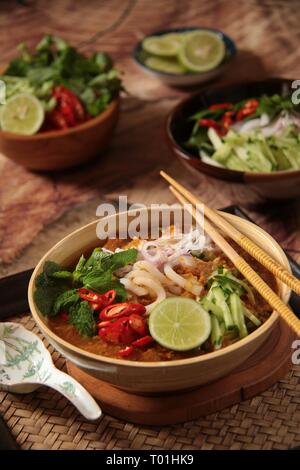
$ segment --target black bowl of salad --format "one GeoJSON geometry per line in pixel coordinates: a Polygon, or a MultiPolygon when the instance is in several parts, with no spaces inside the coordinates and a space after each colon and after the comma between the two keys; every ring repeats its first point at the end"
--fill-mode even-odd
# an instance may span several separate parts
{"type": "Polygon", "coordinates": [[[249,184],[256,188],[261,195],[268,198],[282,199],[295,197],[300,195],[300,111],[297,101],[296,89],[292,86],[293,80],[278,78],[271,78],[266,80],[232,84],[221,87],[208,88],[182,101],[169,115],[167,121],[167,141],[174,154],[187,166],[217,178],[234,182],[249,184]]]}
{"type": "Polygon", "coordinates": [[[117,121],[119,110],[119,95],[122,85],[119,71],[114,68],[111,57],[103,52],[96,52],[88,56],[84,55],[61,38],[47,35],[36,46],[34,50],[29,50],[26,45],[18,45],[18,56],[5,67],[0,76],[2,96],[0,107],[0,149],[5,156],[30,169],[39,170],[54,170],[68,168],[98,155],[106,146],[111,136],[117,121]]]}

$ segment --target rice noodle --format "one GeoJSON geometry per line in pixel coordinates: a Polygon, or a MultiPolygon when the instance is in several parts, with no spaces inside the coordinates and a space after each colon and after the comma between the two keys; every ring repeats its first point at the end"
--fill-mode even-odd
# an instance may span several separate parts
{"type": "Polygon", "coordinates": [[[140,296],[144,296],[148,294],[148,293],[147,289],[144,288],[137,285],[129,279],[125,277],[125,278],[120,279],[121,284],[122,283],[126,290],[128,290],[134,293],[135,295],[140,296]]]}
{"type": "Polygon", "coordinates": [[[200,294],[202,290],[202,286],[184,278],[184,277],[175,272],[171,265],[167,263],[164,267],[164,271],[166,276],[176,284],[178,285],[187,291],[197,296],[200,295],[200,294]]]}
{"type": "Polygon", "coordinates": [[[157,304],[166,298],[166,292],[164,288],[157,282],[152,279],[148,278],[150,277],[140,275],[140,276],[135,277],[135,283],[139,285],[144,287],[148,287],[151,291],[155,293],[156,299],[155,301],[150,304],[146,306],[146,309],[147,313],[150,313],[151,309],[157,304]]]}
{"type": "Polygon", "coordinates": [[[144,270],[151,274],[152,276],[156,278],[163,284],[170,284],[170,282],[168,278],[162,273],[153,265],[146,261],[139,261],[135,263],[134,268],[135,269],[144,270]]]}

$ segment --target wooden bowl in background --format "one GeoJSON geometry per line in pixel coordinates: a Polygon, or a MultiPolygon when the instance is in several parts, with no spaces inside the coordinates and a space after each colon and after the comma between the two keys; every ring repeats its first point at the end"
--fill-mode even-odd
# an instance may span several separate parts
{"type": "Polygon", "coordinates": [[[100,154],[108,145],[116,126],[119,115],[120,99],[118,96],[108,105],[107,109],[98,116],[84,123],[70,129],[45,132],[30,136],[21,135],[4,131],[0,131],[0,152],[10,159],[30,170],[47,171],[53,171],[67,169],[90,160],[100,154]]]}
{"type": "MultiPolygon", "coordinates": [[[[278,314],[274,311],[267,321],[251,334],[237,342],[223,349],[196,357],[166,362],[140,362],[123,359],[115,359],[90,353],[79,348],[62,339],[50,330],[47,324],[47,320],[38,309],[34,301],[34,294],[36,278],[42,270],[45,261],[51,260],[67,267],[75,264],[82,253],[86,254],[95,247],[105,244],[96,237],[97,220],[73,232],[58,243],[42,258],[33,272],[29,285],[28,292],[29,304],[33,317],[42,333],[57,350],[81,369],[91,375],[115,386],[133,392],[150,394],[191,389],[200,385],[206,384],[226,375],[240,365],[260,347],[272,332],[278,321],[278,314]]],[[[288,261],[283,251],[274,239],[259,227],[236,216],[223,213],[225,217],[237,228],[243,233],[251,238],[269,254],[287,269],[290,270],[288,261]]],[[[282,283],[278,283],[280,297],[287,303],[290,295],[290,289],[282,283]]],[[[107,223],[110,219],[122,229],[124,222],[124,213],[122,219],[118,214],[101,219],[107,223]]],[[[136,215],[136,211],[127,213],[129,223],[136,215]]],[[[143,212],[149,210],[144,208],[143,212]]]]}
{"type": "MultiPolygon", "coordinates": [[[[217,86],[206,88],[182,101],[172,110],[168,117],[166,125],[166,131],[167,143],[171,151],[183,164],[189,168],[216,178],[237,183],[243,183],[252,187],[264,198],[277,200],[293,198],[300,195],[300,170],[292,171],[281,171],[269,173],[249,172],[243,172],[215,166],[203,162],[196,152],[186,149],[183,144],[188,138],[192,129],[194,122],[188,120],[194,113],[213,104],[225,102],[237,102],[243,99],[261,96],[263,94],[270,95],[293,91],[291,87],[292,80],[279,78],[273,78],[262,81],[240,83],[236,83],[226,86],[217,86]]],[[[194,170],[193,174],[197,177],[197,173],[194,170]]]]}

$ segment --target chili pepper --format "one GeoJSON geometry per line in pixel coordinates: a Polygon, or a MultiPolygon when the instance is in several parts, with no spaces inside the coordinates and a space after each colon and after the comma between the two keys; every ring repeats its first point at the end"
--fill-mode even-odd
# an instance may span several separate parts
{"type": "Polygon", "coordinates": [[[226,111],[222,118],[221,125],[226,131],[227,132],[229,128],[234,122],[233,117],[236,114],[232,111],[226,111]]]}
{"type": "Polygon", "coordinates": [[[129,323],[131,328],[140,336],[145,336],[147,333],[147,326],[145,321],[140,315],[136,314],[131,314],[129,318],[129,323]]]}
{"type": "Polygon", "coordinates": [[[69,316],[68,312],[64,311],[61,311],[60,314],[61,319],[66,322],[69,320],[69,316]]]}
{"type": "Polygon", "coordinates": [[[118,351],[118,355],[121,357],[127,357],[133,353],[134,352],[134,348],[132,346],[129,346],[125,347],[125,348],[118,351]]]}
{"type": "Polygon", "coordinates": [[[109,326],[105,327],[99,329],[98,333],[100,337],[107,341],[114,343],[121,344],[130,344],[137,339],[137,334],[131,327],[129,323],[129,316],[125,317],[119,318],[113,322],[111,322],[109,326]]]}
{"type": "Polygon", "coordinates": [[[86,288],[79,288],[78,291],[77,291],[81,299],[86,300],[93,303],[98,303],[102,302],[102,297],[104,296],[86,288]]]}
{"type": "Polygon", "coordinates": [[[79,295],[83,300],[86,300],[90,302],[90,306],[95,312],[95,310],[99,310],[104,307],[111,305],[115,299],[116,295],[116,290],[112,290],[108,291],[104,294],[99,294],[85,288],[81,288],[77,290],[79,295]]]}
{"type": "Polygon", "coordinates": [[[248,107],[250,108],[243,108],[238,111],[236,116],[236,120],[239,121],[252,114],[256,111],[256,108],[252,108],[248,107]]]}
{"type": "Polygon", "coordinates": [[[111,324],[111,322],[109,321],[104,321],[97,324],[98,329],[99,328],[109,327],[111,324]]]}
{"type": "Polygon", "coordinates": [[[70,90],[62,85],[55,87],[52,91],[52,96],[57,100],[57,105],[54,111],[59,111],[62,116],[64,117],[68,127],[72,127],[76,125],[85,120],[85,112],[82,104],[78,97],[70,90]]]}
{"type": "Polygon", "coordinates": [[[219,131],[219,124],[213,119],[205,118],[203,118],[199,120],[199,125],[204,127],[213,128],[217,131],[218,129],[219,131]]]}
{"type": "Polygon", "coordinates": [[[225,103],[218,104],[214,104],[208,107],[209,110],[213,110],[226,109],[231,109],[233,106],[233,104],[229,102],[225,102],[225,103]]]}
{"type": "Polygon", "coordinates": [[[71,106],[67,101],[63,99],[60,104],[60,111],[64,117],[67,122],[68,126],[68,127],[72,127],[76,125],[77,121],[73,110],[71,106]]]}
{"type": "Polygon", "coordinates": [[[199,125],[205,127],[209,128],[213,128],[220,136],[224,135],[223,129],[222,128],[219,123],[212,119],[208,119],[204,118],[199,120],[199,125]]]}
{"type": "Polygon", "coordinates": [[[101,296],[101,301],[97,303],[98,302],[89,304],[93,310],[99,310],[107,306],[111,305],[114,301],[116,297],[116,290],[110,290],[101,296]]]}
{"type": "Polygon", "coordinates": [[[255,112],[259,104],[258,100],[252,99],[246,102],[242,108],[238,111],[236,116],[236,120],[239,121],[255,112]]]}
{"type": "Polygon", "coordinates": [[[50,129],[59,129],[61,130],[66,129],[69,127],[65,118],[60,112],[55,109],[54,108],[47,116],[47,120],[48,120],[50,125],[50,129]]]}
{"type": "Polygon", "coordinates": [[[155,340],[149,335],[147,335],[143,337],[136,340],[132,343],[132,346],[137,347],[143,347],[148,345],[152,343],[155,340]]]}
{"type": "Polygon", "coordinates": [[[248,99],[244,105],[245,108],[257,108],[259,104],[258,100],[254,99],[249,99],[249,101],[248,99]]]}
{"type": "Polygon", "coordinates": [[[114,301],[116,297],[117,291],[113,289],[108,291],[104,294],[103,295],[105,306],[105,307],[112,304],[114,301]]]}
{"type": "Polygon", "coordinates": [[[99,318],[102,320],[113,319],[118,318],[134,313],[139,315],[143,315],[145,313],[146,309],[143,305],[134,303],[124,302],[125,303],[120,303],[112,305],[109,305],[103,309],[100,313],[99,318]]]}

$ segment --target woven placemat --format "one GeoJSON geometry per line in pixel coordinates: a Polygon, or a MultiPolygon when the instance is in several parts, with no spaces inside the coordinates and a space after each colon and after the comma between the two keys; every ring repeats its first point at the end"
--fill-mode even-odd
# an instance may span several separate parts
{"type": "MultiPolygon", "coordinates": [[[[33,393],[25,395],[0,392],[0,411],[15,438],[22,449],[91,449],[121,450],[128,449],[161,450],[240,449],[286,449],[300,444],[300,366],[293,366],[287,377],[262,394],[252,399],[197,420],[183,424],[163,427],[142,426],[124,422],[104,414],[97,423],[86,421],[66,399],[51,389],[42,387],[33,393]]],[[[28,329],[38,333],[38,329],[31,317],[27,315],[9,320],[20,322],[28,329]]],[[[65,359],[49,346],[54,362],[59,369],[65,369],[65,359]]]]}

